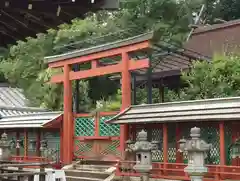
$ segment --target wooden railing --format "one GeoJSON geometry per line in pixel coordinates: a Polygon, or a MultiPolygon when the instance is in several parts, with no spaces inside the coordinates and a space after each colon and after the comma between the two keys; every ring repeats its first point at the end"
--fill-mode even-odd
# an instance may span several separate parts
{"type": "Polygon", "coordinates": [[[37,175],[39,176],[39,181],[45,181],[46,177],[45,167],[49,164],[45,163],[45,164],[42,163],[10,163],[6,164],[0,164],[0,180],[5,180],[9,181],[14,180],[19,180],[32,181],[34,180],[34,176],[37,175]],[[23,169],[27,167],[39,167],[40,169],[38,172],[34,171],[27,171],[23,169]]]}
{"type": "MultiPolygon", "coordinates": [[[[153,168],[150,174],[151,178],[167,179],[174,180],[190,180],[189,176],[184,172],[184,168],[188,165],[181,163],[153,163],[153,168]]],[[[240,167],[238,166],[229,166],[211,165],[207,165],[208,169],[208,173],[204,176],[204,180],[207,181],[209,180],[214,181],[212,180],[218,181],[230,179],[233,180],[240,180],[240,167]]],[[[137,163],[135,162],[125,161],[121,161],[117,163],[116,168],[116,175],[119,176],[127,176],[138,177],[142,175],[140,173],[136,173],[133,169],[133,166],[137,163]]]]}
{"type": "Polygon", "coordinates": [[[31,156],[11,156],[10,160],[12,161],[21,162],[27,162],[34,163],[38,162],[40,163],[45,162],[49,162],[51,161],[45,158],[46,157],[31,156]]]}

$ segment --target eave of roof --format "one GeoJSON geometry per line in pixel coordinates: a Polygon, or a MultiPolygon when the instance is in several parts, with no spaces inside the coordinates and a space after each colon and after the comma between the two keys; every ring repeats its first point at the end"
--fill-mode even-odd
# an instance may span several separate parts
{"type": "Polygon", "coordinates": [[[60,61],[68,59],[74,58],[91,54],[98,52],[104,51],[116,48],[118,48],[132,44],[134,44],[142,42],[149,40],[153,38],[153,32],[149,32],[151,33],[147,33],[139,35],[122,40],[115,41],[110,43],[108,43],[101,45],[96,46],[84,49],[82,49],[66,53],[58,55],[46,57],[44,58],[46,63],[48,63],[60,61]]]}
{"type": "Polygon", "coordinates": [[[47,110],[45,109],[33,107],[14,107],[0,106],[0,118],[8,116],[19,116],[23,115],[36,113],[47,112],[47,110]]]}
{"type": "Polygon", "coordinates": [[[214,31],[220,29],[229,28],[233,26],[239,26],[240,24],[240,19],[236,19],[238,20],[234,20],[219,24],[215,24],[206,26],[200,27],[196,29],[195,30],[193,33],[193,35],[204,33],[206,33],[210,31],[214,31]]]}
{"type": "Polygon", "coordinates": [[[63,112],[41,112],[37,113],[33,113],[19,116],[20,115],[8,116],[4,117],[1,119],[0,120],[0,129],[15,128],[41,128],[45,125],[55,120],[64,114],[61,113],[63,112]]]}
{"type": "Polygon", "coordinates": [[[136,123],[153,123],[176,122],[184,122],[189,121],[187,122],[202,121],[217,121],[222,120],[226,121],[233,120],[240,120],[240,97],[233,97],[229,98],[224,98],[210,99],[189,101],[173,102],[168,103],[152,104],[144,105],[132,106],[120,113],[111,119],[106,122],[116,124],[124,124],[128,123],[132,124],[136,123]]]}

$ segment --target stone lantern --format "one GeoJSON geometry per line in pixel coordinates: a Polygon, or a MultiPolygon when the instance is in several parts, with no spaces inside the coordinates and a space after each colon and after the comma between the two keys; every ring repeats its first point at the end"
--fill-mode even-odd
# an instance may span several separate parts
{"type": "Polygon", "coordinates": [[[23,140],[16,140],[16,148],[19,149],[21,148],[19,147],[24,147],[24,145],[23,140]]]}
{"type": "Polygon", "coordinates": [[[30,140],[29,143],[29,150],[34,151],[36,150],[36,141],[34,140],[30,140]]]}
{"type": "Polygon", "coordinates": [[[8,140],[7,134],[5,133],[4,132],[1,136],[0,143],[0,160],[9,160],[9,159],[11,155],[10,149],[11,145],[9,141],[8,140]]]}
{"type": "Polygon", "coordinates": [[[128,145],[127,151],[131,150],[133,152],[136,154],[136,163],[133,168],[136,172],[138,172],[142,174],[142,180],[147,181],[149,180],[149,174],[152,169],[152,150],[156,150],[158,142],[157,141],[153,141],[151,142],[147,141],[147,131],[146,133],[143,129],[142,131],[138,133],[137,137],[137,141],[134,143],[127,141],[127,145],[128,145]]]}
{"type": "Polygon", "coordinates": [[[240,158],[240,139],[238,139],[231,145],[232,151],[232,157],[233,159],[238,158],[240,158]]]}
{"type": "Polygon", "coordinates": [[[187,152],[188,156],[188,166],[183,170],[190,176],[191,180],[197,181],[201,181],[205,173],[209,172],[208,171],[207,167],[205,167],[205,159],[207,151],[209,151],[210,150],[212,145],[211,144],[207,144],[204,140],[200,139],[200,128],[194,127],[195,128],[191,128],[190,133],[191,139],[189,140],[182,139],[178,142],[181,144],[179,145],[181,153],[182,152],[187,152]]]}
{"type": "Polygon", "coordinates": [[[41,151],[45,151],[47,148],[48,147],[47,140],[42,140],[40,143],[41,147],[40,148],[41,151]]]}

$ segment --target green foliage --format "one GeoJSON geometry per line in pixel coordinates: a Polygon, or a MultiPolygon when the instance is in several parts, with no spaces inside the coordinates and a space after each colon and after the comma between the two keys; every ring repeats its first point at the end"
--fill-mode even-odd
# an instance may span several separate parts
{"type": "Polygon", "coordinates": [[[238,0],[219,0],[219,1],[215,7],[214,12],[213,12],[217,18],[221,18],[227,21],[233,20],[235,19],[239,19],[240,17],[240,1],[238,0]]]}
{"type": "MultiPolygon", "coordinates": [[[[86,19],[82,20],[78,19],[74,19],[71,24],[62,24],[57,31],[53,30],[49,30],[47,34],[38,34],[36,38],[27,38],[25,42],[20,41],[9,49],[9,53],[3,55],[3,59],[0,63],[0,70],[11,85],[16,86],[23,89],[26,96],[30,101],[31,106],[39,106],[46,107],[53,110],[58,110],[62,108],[62,86],[48,83],[50,76],[57,72],[49,70],[43,60],[46,55],[58,54],[78,48],[78,49],[113,41],[117,39],[121,39],[151,30],[154,30],[158,40],[173,41],[181,42],[185,35],[188,29],[189,17],[192,11],[191,6],[185,6],[185,1],[165,0],[132,0],[123,2],[121,10],[115,12],[101,11],[97,13],[89,13],[86,19]],[[103,38],[95,38],[101,36],[103,38]],[[109,34],[112,36],[105,36],[109,34]]],[[[119,107],[119,95],[114,98],[114,94],[117,89],[116,85],[106,78],[94,78],[87,82],[81,81],[81,99],[80,104],[83,109],[88,109],[98,100],[111,100],[113,107],[119,107]],[[115,105],[113,100],[117,100],[115,105]]],[[[104,61],[110,61],[108,59],[104,61]]]]}
{"type": "Polygon", "coordinates": [[[234,56],[225,57],[223,56],[215,56],[211,62],[203,61],[198,61],[193,64],[189,72],[184,72],[182,75],[182,81],[187,85],[179,91],[179,96],[176,96],[175,92],[171,91],[165,96],[172,97],[170,101],[177,100],[191,100],[202,99],[215,98],[235,96],[240,96],[240,89],[239,91],[240,83],[240,57],[234,56]]]}
{"type": "Polygon", "coordinates": [[[107,100],[102,99],[102,100],[97,101],[96,108],[91,112],[93,113],[103,111],[116,111],[120,110],[121,106],[121,100],[122,96],[121,94],[121,90],[119,90],[118,89],[117,94],[114,95],[109,97],[107,100]]]}

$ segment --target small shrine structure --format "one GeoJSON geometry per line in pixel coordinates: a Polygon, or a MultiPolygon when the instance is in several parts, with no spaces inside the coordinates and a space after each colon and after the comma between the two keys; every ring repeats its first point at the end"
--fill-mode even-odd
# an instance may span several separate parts
{"type": "MultiPolygon", "coordinates": [[[[154,177],[163,178],[174,179],[189,180],[188,176],[184,176],[184,172],[185,164],[188,162],[187,155],[179,151],[179,141],[183,138],[189,138],[189,133],[191,128],[196,126],[201,128],[201,137],[208,143],[213,145],[206,155],[206,162],[209,170],[206,179],[231,179],[235,180],[240,178],[238,174],[240,170],[239,160],[240,152],[238,140],[240,135],[239,129],[240,123],[240,97],[232,97],[230,98],[223,98],[200,100],[176,102],[153,104],[131,106],[121,112],[107,122],[111,124],[128,124],[129,130],[129,139],[135,141],[137,133],[143,129],[149,134],[148,141],[152,140],[160,142],[159,150],[152,152],[152,158],[155,166],[154,177]]],[[[118,175],[131,175],[129,172],[121,171],[118,175]]]]}
{"type": "Polygon", "coordinates": [[[59,162],[60,160],[60,138],[59,131],[60,125],[62,118],[62,112],[52,112],[45,109],[38,108],[34,107],[28,107],[28,101],[23,94],[21,89],[16,88],[12,88],[8,85],[4,83],[0,83],[0,134],[6,133],[7,135],[8,141],[11,146],[11,160],[15,161],[34,162],[44,161],[49,160],[59,162]],[[46,148],[49,152],[48,154],[44,154],[42,150],[40,150],[41,146],[41,141],[47,140],[48,144],[46,148]]]}

